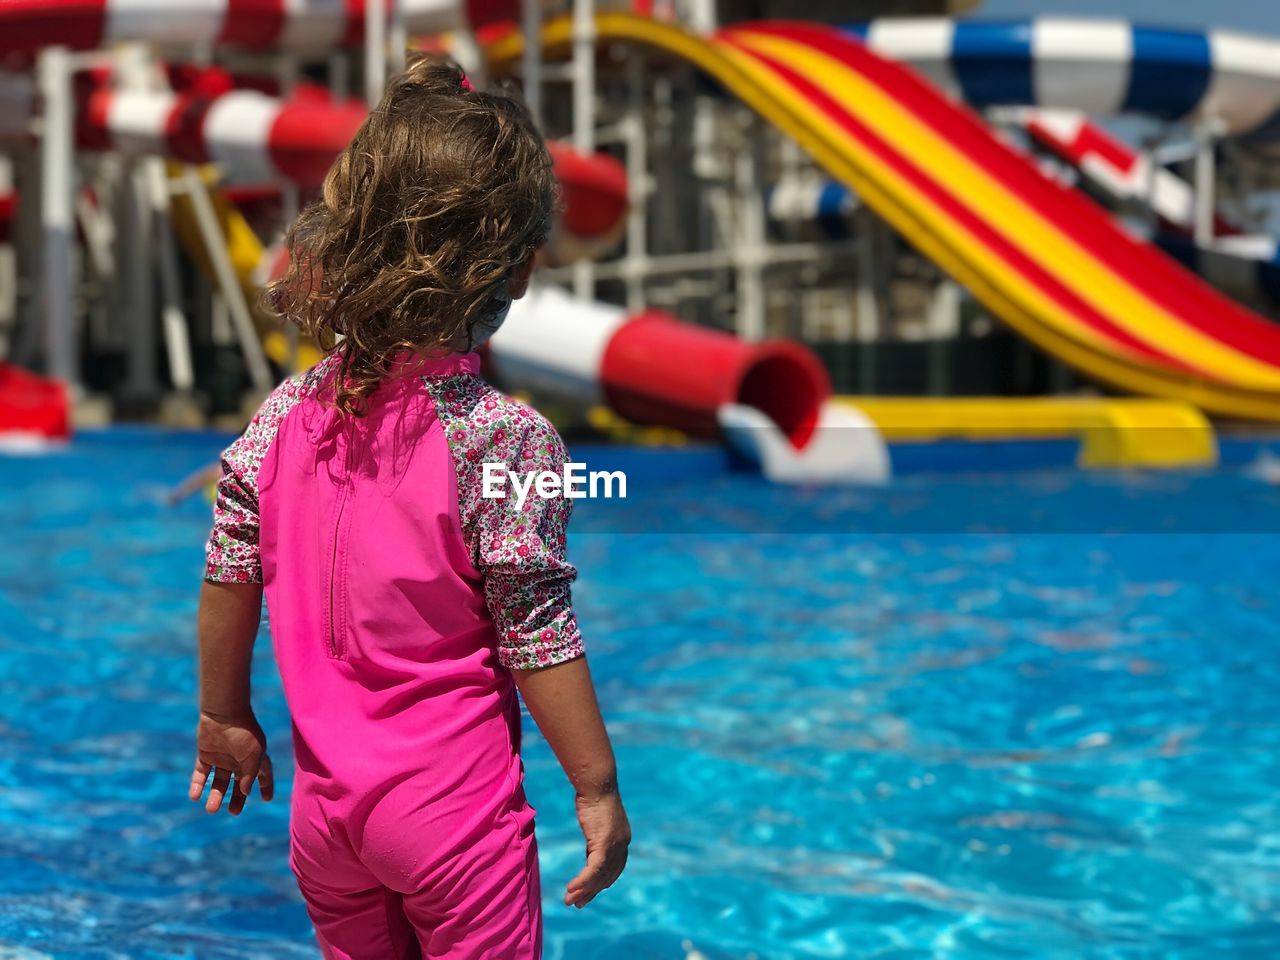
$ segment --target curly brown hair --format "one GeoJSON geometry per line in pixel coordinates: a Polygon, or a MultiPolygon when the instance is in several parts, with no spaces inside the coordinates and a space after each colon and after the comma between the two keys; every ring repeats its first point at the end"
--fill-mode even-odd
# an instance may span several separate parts
{"type": "Polygon", "coordinates": [[[434,356],[473,349],[478,333],[504,304],[507,278],[530,259],[549,234],[557,192],[550,155],[525,105],[511,93],[475,91],[455,63],[414,54],[404,72],[395,78],[327,175],[320,199],[303,210],[289,231],[290,264],[283,276],[268,287],[265,304],[275,316],[294,322],[328,352],[339,351],[341,358],[335,402],[344,413],[362,415],[367,401],[402,351],[434,356]]]}

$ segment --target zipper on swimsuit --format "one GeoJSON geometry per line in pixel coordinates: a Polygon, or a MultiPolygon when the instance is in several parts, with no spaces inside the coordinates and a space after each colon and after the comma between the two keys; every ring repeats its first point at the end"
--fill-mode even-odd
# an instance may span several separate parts
{"type": "Polygon", "coordinates": [[[342,522],[347,496],[347,490],[345,485],[339,496],[335,516],[331,556],[328,597],[328,650],[330,657],[337,658],[339,654],[336,600],[338,588],[338,562],[342,532],[342,522]]]}
{"type": "Polygon", "coordinates": [[[328,655],[336,659],[343,658],[345,653],[345,622],[340,623],[341,605],[345,597],[344,586],[340,581],[344,567],[343,559],[344,543],[344,521],[348,520],[346,507],[353,491],[363,444],[357,432],[348,428],[348,439],[345,452],[346,466],[337,495],[333,523],[333,537],[330,564],[327,602],[328,635],[327,639],[328,655]]]}

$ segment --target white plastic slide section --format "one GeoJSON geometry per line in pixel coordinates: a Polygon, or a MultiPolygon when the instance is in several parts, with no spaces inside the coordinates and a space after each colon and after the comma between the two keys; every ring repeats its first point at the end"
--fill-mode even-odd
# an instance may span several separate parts
{"type": "Polygon", "coordinates": [[[605,402],[601,372],[606,349],[615,332],[627,322],[629,315],[624,308],[604,303],[580,299],[557,287],[535,283],[524,297],[513,302],[508,319],[490,340],[490,360],[500,382],[587,405],[605,402]]]}
{"type": "Polygon", "coordinates": [[[757,464],[766,478],[777,483],[814,483],[856,485],[872,485],[886,482],[891,475],[890,459],[886,444],[877,426],[859,410],[829,402],[822,407],[814,434],[803,448],[797,449],[768,417],[755,407],[728,403],[719,408],[718,417],[722,432],[730,446],[751,462],[757,464]]]}
{"type": "Polygon", "coordinates": [[[952,20],[943,18],[883,19],[848,28],[879,54],[911,64],[947,91],[976,107],[1033,106],[1073,109],[1096,115],[1139,113],[1162,118],[1212,121],[1221,135],[1280,142],[1280,41],[1224,31],[1175,30],[1140,26],[1117,20],[1045,18],[1006,21],[952,20]]]}

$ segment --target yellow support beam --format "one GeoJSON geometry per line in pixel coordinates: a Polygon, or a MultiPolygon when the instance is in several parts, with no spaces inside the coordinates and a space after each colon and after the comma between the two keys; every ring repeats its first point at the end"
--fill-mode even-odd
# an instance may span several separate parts
{"type": "MultiPolygon", "coordinates": [[[[260,290],[259,273],[266,251],[261,241],[239,209],[218,189],[213,168],[203,168],[200,180],[205,184],[227,252],[246,300],[251,306],[256,305],[260,290]]],[[[173,219],[175,232],[184,250],[206,277],[214,278],[213,266],[196,222],[190,199],[179,191],[173,198],[173,219]]],[[[255,309],[258,332],[266,355],[280,367],[288,369],[291,349],[288,333],[279,325],[269,322],[255,309]]],[[[297,369],[308,369],[322,358],[323,354],[316,345],[305,339],[297,347],[297,369]]],[[[187,168],[175,162],[168,164],[170,177],[180,177],[187,168]]]]}

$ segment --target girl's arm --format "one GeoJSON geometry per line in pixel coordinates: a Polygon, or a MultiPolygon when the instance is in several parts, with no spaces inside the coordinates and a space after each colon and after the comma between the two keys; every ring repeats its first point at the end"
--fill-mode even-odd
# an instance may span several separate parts
{"type": "Polygon", "coordinates": [[[512,675],[530,713],[555,754],[575,790],[577,815],[586,841],[587,859],[584,869],[567,885],[565,903],[581,908],[618,878],[625,866],[631,831],[618,789],[614,754],[600,713],[586,658],[579,657],[545,668],[512,670],[512,675]]]}
{"type": "Polygon", "coordinates": [[[273,795],[273,775],[264,735],[255,718],[250,703],[250,671],[253,648],[261,617],[262,589],[261,583],[224,583],[205,581],[202,587],[198,616],[200,715],[197,731],[197,756],[189,790],[190,799],[198,801],[211,774],[214,779],[205,810],[216,813],[229,791],[233,775],[236,788],[228,806],[228,813],[239,815],[256,779],[263,799],[269,801],[273,795]]]}
{"type": "MultiPolygon", "coordinates": [[[[587,865],[566,887],[564,903],[582,908],[617,879],[625,866],[631,831],[618,791],[614,754],[600,713],[572,603],[570,586],[577,573],[566,554],[566,534],[573,500],[560,493],[519,497],[485,493],[480,463],[506,462],[508,471],[526,472],[535,467],[562,475],[568,456],[560,437],[544,418],[519,403],[482,394],[472,409],[479,411],[460,429],[446,429],[460,475],[459,488],[488,608],[494,620],[498,665],[510,671],[525,703],[575,789],[577,816],[586,841],[587,865]]],[[[450,410],[447,401],[437,408],[450,410]]]]}
{"type": "Polygon", "coordinates": [[[214,507],[214,523],[206,548],[206,563],[199,612],[201,714],[197,734],[197,757],[189,790],[192,801],[198,800],[211,774],[214,780],[206,808],[211,814],[219,809],[235,776],[236,789],[227,808],[232,815],[240,813],[257,777],[264,801],[272,799],[272,771],[262,731],[254,718],[249,699],[251,655],[260,622],[262,601],[258,475],[263,461],[276,438],[280,425],[291,410],[314,393],[329,367],[325,361],[305,373],[286,380],[270,394],[240,436],[222,454],[214,507]]]}

